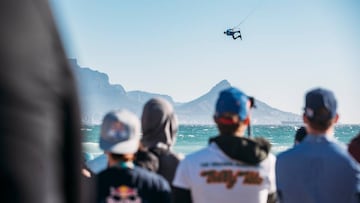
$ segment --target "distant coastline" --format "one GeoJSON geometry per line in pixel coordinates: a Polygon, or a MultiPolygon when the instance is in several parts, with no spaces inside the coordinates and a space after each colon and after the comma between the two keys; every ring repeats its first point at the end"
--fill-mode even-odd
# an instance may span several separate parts
{"type": "Polygon", "coordinates": [[[299,121],[281,121],[281,125],[301,125],[299,126],[304,125],[304,123],[299,121]]]}
{"type": "MultiPolygon", "coordinates": [[[[214,111],[215,103],[220,91],[225,89],[231,87],[231,83],[225,79],[212,86],[208,91],[191,101],[184,103],[179,103],[173,100],[172,96],[160,94],[141,91],[128,91],[120,84],[111,84],[109,81],[109,76],[105,73],[93,70],[89,68],[80,67],[76,59],[68,59],[74,71],[77,80],[82,110],[82,122],[85,124],[97,124],[101,123],[102,117],[108,112],[115,109],[125,108],[135,113],[140,117],[143,106],[150,98],[159,97],[163,98],[169,101],[174,107],[180,124],[198,125],[205,124],[213,124],[212,118],[214,111]]],[[[267,124],[271,125],[292,124],[296,124],[301,123],[301,116],[297,114],[280,110],[271,106],[260,100],[255,101],[257,106],[252,113],[252,124],[267,124]]]]}

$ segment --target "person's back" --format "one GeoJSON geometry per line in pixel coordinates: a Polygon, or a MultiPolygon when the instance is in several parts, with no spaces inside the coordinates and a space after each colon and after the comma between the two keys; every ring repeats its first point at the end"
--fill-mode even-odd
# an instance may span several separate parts
{"type": "Polygon", "coordinates": [[[135,154],[138,150],[141,137],[140,132],[140,123],[137,117],[132,113],[125,110],[109,112],[104,118],[101,128],[100,147],[107,154],[108,168],[101,172],[97,176],[97,202],[102,203],[120,202],[151,203],[170,203],[170,186],[164,178],[157,174],[134,165],[135,154]]]}
{"type": "Polygon", "coordinates": [[[115,166],[107,169],[98,174],[97,178],[99,178],[97,182],[99,190],[98,198],[98,202],[105,202],[104,200],[108,200],[106,202],[111,202],[110,199],[117,200],[121,202],[120,200],[131,200],[131,202],[138,202],[161,203],[170,202],[170,190],[169,186],[164,178],[158,175],[140,167],[135,166],[131,167],[115,166]]]}
{"type": "Polygon", "coordinates": [[[275,194],[276,190],[275,179],[275,156],[270,153],[270,144],[264,139],[260,138],[250,139],[243,136],[249,122],[249,113],[250,109],[249,98],[240,91],[234,88],[230,88],[221,92],[216,107],[216,111],[214,119],[220,132],[220,135],[210,139],[209,146],[201,150],[187,156],[180,163],[177,169],[175,178],[173,182],[174,192],[174,203],[219,203],[223,202],[230,203],[256,203],[275,202],[276,198],[275,194]]]}
{"type": "MultiPolygon", "coordinates": [[[[180,163],[178,178],[173,184],[177,187],[190,189],[192,197],[192,202],[199,203],[219,203],[223,202],[230,203],[234,202],[254,203],[267,202],[268,194],[275,191],[275,174],[274,170],[275,164],[275,159],[274,155],[270,154],[263,160],[260,155],[253,158],[259,163],[253,164],[249,164],[240,159],[231,158],[221,150],[217,143],[212,142],[208,147],[197,152],[187,156],[185,160],[180,163]]],[[[252,148],[248,145],[249,149],[241,152],[248,153],[256,154],[255,149],[260,150],[262,146],[252,148]]],[[[246,138],[236,140],[233,144],[238,144],[242,142],[251,142],[251,140],[246,138]]],[[[230,147],[225,145],[222,147],[230,147]]],[[[182,201],[175,201],[180,203],[182,201]]],[[[245,149],[247,146],[243,146],[245,149]]]]}
{"type": "Polygon", "coordinates": [[[345,147],[332,138],[323,137],[319,137],[308,134],[301,144],[290,150],[279,155],[278,157],[277,178],[278,188],[280,191],[280,199],[284,202],[297,202],[301,203],[310,202],[354,202],[357,191],[356,186],[359,180],[355,177],[359,172],[358,166],[350,159],[345,147]]]}
{"type": "Polygon", "coordinates": [[[151,148],[149,151],[157,157],[159,166],[156,172],[162,176],[171,184],[173,180],[175,175],[176,169],[181,159],[181,155],[177,154],[169,149],[165,149],[158,147],[154,148],[151,148]]]}
{"type": "Polygon", "coordinates": [[[172,148],[175,143],[178,129],[178,124],[176,116],[174,110],[172,106],[169,102],[164,99],[160,98],[153,98],[148,101],[144,106],[141,119],[143,135],[142,142],[143,147],[153,154],[158,158],[158,162],[159,166],[156,172],[161,175],[171,184],[175,174],[176,168],[179,162],[180,162],[181,156],[173,152],[172,148]]]}
{"type": "Polygon", "coordinates": [[[316,89],[308,93],[306,97],[306,104],[304,116],[304,122],[306,123],[308,134],[302,142],[291,149],[282,153],[277,157],[276,170],[276,177],[278,191],[281,202],[304,203],[310,203],[323,202],[332,203],[345,202],[349,203],[354,202],[359,202],[360,170],[359,165],[351,158],[346,149],[346,146],[338,143],[332,134],[334,124],[338,121],[338,116],[336,112],[336,101],[334,95],[330,91],[322,89],[316,89]]]}

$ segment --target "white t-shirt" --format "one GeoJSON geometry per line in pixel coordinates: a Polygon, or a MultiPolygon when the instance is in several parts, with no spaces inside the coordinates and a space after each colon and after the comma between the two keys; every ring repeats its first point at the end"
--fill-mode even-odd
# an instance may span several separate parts
{"type": "Polygon", "coordinates": [[[251,166],[236,160],[230,158],[221,151],[215,143],[211,143],[208,147],[187,156],[178,166],[173,184],[173,186],[184,189],[190,190],[193,202],[196,203],[238,203],[242,202],[247,203],[267,203],[268,194],[276,191],[275,174],[275,163],[276,159],[274,155],[269,154],[268,157],[257,165],[251,166]]]}

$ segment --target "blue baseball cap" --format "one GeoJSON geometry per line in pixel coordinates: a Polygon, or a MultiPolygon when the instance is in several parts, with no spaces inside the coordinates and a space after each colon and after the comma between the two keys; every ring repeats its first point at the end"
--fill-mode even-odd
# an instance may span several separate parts
{"type": "Polygon", "coordinates": [[[332,91],[326,89],[318,88],[310,91],[306,94],[305,103],[305,116],[309,118],[310,119],[316,120],[325,121],[329,120],[335,117],[337,113],[337,101],[332,91]]]}
{"type": "Polygon", "coordinates": [[[238,89],[233,87],[231,87],[222,91],[221,91],[218,99],[216,103],[216,111],[215,115],[216,117],[220,117],[226,113],[235,114],[239,116],[240,120],[244,120],[247,118],[250,108],[248,107],[249,97],[244,93],[238,89]]]}

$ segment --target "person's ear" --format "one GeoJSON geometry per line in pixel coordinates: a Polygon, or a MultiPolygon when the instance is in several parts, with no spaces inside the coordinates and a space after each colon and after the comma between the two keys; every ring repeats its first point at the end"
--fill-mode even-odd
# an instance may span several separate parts
{"type": "Polygon", "coordinates": [[[249,125],[250,121],[250,117],[248,115],[244,121],[243,119],[243,123],[246,125],[249,125]]]}
{"type": "Polygon", "coordinates": [[[339,118],[339,115],[337,113],[336,116],[334,118],[334,124],[338,122],[339,118]]]}
{"type": "Polygon", "coordinates": [[[214,114],[213,119],[216,124],[217,122],[217,118],[214,114]]]}
{"type": "Polygon", "coordinates": [[[309,122],[308,118],[306,116],[304,112],[303,116],[303,120],[304,124],[308,124],[309,122]]]}

